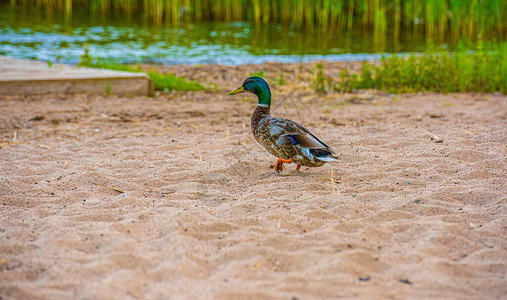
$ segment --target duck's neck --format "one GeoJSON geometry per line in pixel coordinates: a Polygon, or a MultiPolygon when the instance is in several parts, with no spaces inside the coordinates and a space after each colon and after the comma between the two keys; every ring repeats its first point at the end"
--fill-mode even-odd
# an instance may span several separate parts
{"type": "Polygon", "coordinates": [[[266,83],[266,87],[256,89],[255,92],[258,98],[258,105],[261,106],[268,106],[268,108],[271,104],[271,93],[269,87],[266,83]]]}
{"type": "Polygon", "coordinates": [[[257,139],[258,131],[258,126],[261,121],[261,120],[270,115],[270,105],[259,104],[252,114],[251,123],[251,128],[254,135],[257,139]]]}
{"type": "Polygon", "coordinates": [[[258,106],[254,111],[251,120],[251,124],[252,132],[257,140],[258,134],[258,126],[261,121],[266,117],[270,115],[271,93],[269,87],[266,83],[266,86],[255,90],[255,94],[257,95],[258,99],[258,106]]]}

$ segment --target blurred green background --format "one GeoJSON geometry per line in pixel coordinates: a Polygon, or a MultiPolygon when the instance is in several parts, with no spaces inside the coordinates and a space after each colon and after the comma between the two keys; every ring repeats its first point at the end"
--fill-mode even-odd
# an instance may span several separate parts
{"type": "Polygon", "coordinates": [[[77,63],[86,46],[92,55],[127,62],[200,64],[217,63],[232,65],[247,63],[261,63],[267,61],[298,62],[316,59],[339,60],[355,60],[379,58],[381,53],[423,52],[430,46],[453,51],[460,41],[473,44],[479,41],[504,42],[506,35],[506,0],[351,0],[337,1],[317,0],[313,1],[293,0],[38,0],[0,0],[0,55],[73,63],[77,63]]]}

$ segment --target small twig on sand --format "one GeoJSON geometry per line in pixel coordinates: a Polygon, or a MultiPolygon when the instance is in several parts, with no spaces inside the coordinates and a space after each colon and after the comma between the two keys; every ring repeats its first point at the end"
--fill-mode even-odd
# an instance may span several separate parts
{"type": "Polygon", "coordinates": [[[277,229],[280,229],[281,222],[281,218],[279,218],[278,221],[277,225],[277,229]]]}
{"type": "Polygon", "coordinates": [[[13,137],[12,141],[15,142],[17,138],[17,131],[15,131],[13,135],[13,137]]]}
{"type": "Polygon", "coordinates": [[[426,131],[427,132],[425,133],[429,135],[431,139],[435,141],[435,143],[442,143],[443,141],[443,140],[439,138],[439,137],[432,133],[428,131],[426,131]]]}
{"type": "Polygon", "coordinates": [[[0,262],[0,267],[7,261],[5,259],[1,259],[0,262]]]}
{"type": "MultiPolygon", "coordinates": [[[[334,169],[331,169],[331,180],[332,190],[333,194],[336,194],[335,187],[334,173],[334,169]]],[[[340,193],[340,192],[338,188],[336,188],[336,189],[338,193],[339,195],[340,193]]]]}
{"type": "Polygon", "coordinates": [[[279,260],[275,260],[277,261],[275,262],[272,268],[272,271],[277,271],[280,265],[280,261],[279,260]]]}
{"type": "Polygon", "coordinates": [[[120,193],[125,193],[125,192],[121,190],[114,187],[108,186],[92,181],[93,184],[107,188],[108,188],[120,193]]]}
{"type": "Polygon", "coordinates": [[[461,129],[462,131],[470,135],[474,136],[475,134],[471,132],[464,129],[461,129]]]}

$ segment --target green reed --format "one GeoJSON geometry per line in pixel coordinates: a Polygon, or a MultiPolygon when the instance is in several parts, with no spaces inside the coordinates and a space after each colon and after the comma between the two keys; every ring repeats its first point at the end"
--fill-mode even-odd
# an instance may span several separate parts
{"type": "Polygon", "coordinates": [[[313,79],[315,91],[320,93],[324,90],[329,90],[333,89],[340,92],[350,92],[356,89],[377,89],[394,93],[427,91],[438,92],[494,92],[499,91],[507,95],[507,42],[499,43],[487,43],[479,42],[475,47],[465,47],[462,42],[455,52],[450,52],[431,49],[422,54],[406,56],[399,56],[395,55],[381,58],[380,65],[374,65],[367,61],[363,62],[360,74],[352,73],[347,69],[342,70],[338,78],[326,83],[322,81],[323,75],[318,74],[313,79]]]}
{"type": "Polygon", "coordinates": [[[12,7],[21,9],[33,7],[44,10],[48,13],[59,14],[63,12],[65,16],[71,17],[74,10],[88,11],[91,16],[105,18],[109,16],[120,16],[133,19],[138,18],[157,26],[177,24],[200,21],[248,21],[258,25],[276,23],[306,30],[345,30],[357,27],[373,30],[376,35],[384,35],[392,28],[395,36],[399,35],[400,30],[417,31],[425,32],[428,37],[442,37],[448,34],[458,38],[465,36],[471,38],[493,36],[504,38],[506,33],[507,5],[505,0],[344,0],[316,0],[312,1],[300,0],[8,0],[12,7]]]}

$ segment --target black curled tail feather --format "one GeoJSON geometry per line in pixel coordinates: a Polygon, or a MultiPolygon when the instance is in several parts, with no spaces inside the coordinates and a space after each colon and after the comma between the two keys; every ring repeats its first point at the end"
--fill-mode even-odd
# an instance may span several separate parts
{"type": "Polygon", "coordinates": [[[316,158],[323,161],[336,161],[339,159],[332,154],[334,153],[330,151],[325,149],[310,149],[310,151],[314,156],[316,158]]]}

